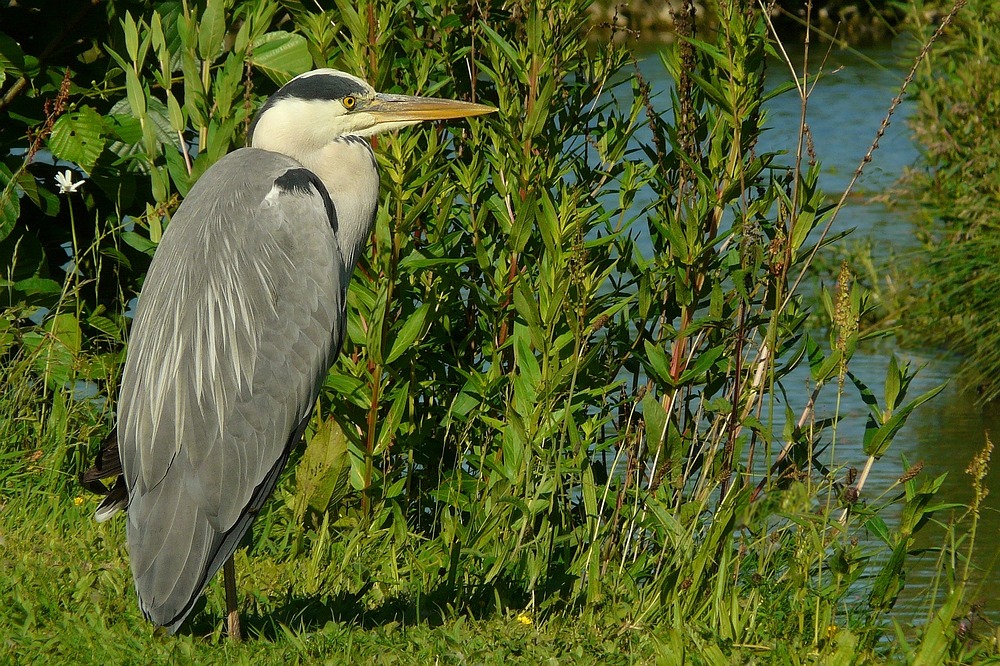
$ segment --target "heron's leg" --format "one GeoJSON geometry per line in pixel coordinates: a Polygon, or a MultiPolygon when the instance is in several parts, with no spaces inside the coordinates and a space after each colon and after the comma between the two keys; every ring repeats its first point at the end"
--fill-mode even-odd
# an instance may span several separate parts
{"type": "Polygon", "coordinates": [[[224,571],[224,581],[227,611],[228,633],[230,639],[238,642],[242,640],[238,607],[237,596],[234,556],[231,556],[225,563],[223,567],[224,571]]]}

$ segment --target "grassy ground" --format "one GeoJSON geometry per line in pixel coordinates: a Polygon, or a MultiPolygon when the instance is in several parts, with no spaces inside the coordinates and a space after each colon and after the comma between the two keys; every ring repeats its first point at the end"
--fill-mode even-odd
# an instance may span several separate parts
{"type": "Polygon", "coordinates": [[[0,653],[0,663],[101,664],[148,663],[238,663],[273,664],[306,663],[542,663],[553,659],[562,663],[658,663],[669,654],[666,639],[642,627],[617,624],[611,615],[569,621],[558,616],[540,624],[527,614],[475,618],[438,611],[415,621],[414,603],[387,602],[383,608],[362,608],[343,598],[322,599],[311,594],[294,561],[283,563],[240,551],[237,562],[244,628],[250,639],[239,645],[230,644],[221,630],[224,607],[221,577],[210,586],[204,601],[178,636],[157,635],[139,612],[131,586],[122,519],[99,525],[91,518],[96,502],[89,498],[79,500],[36,491],[6,502],[0,509],[0,653]]]}

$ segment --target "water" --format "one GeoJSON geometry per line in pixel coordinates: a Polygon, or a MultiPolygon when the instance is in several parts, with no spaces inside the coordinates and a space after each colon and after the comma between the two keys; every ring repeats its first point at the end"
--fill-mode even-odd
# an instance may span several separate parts
{"type": "MultiPolygon", "coordinates": [[[[965,472],[970,460],[984,445],[986,431],[997,432],[1000,416],[995,409],[982,408],[952,380],[959,361],[936,349],[903,349],[891,339],[862,344],[849,367],[881,400],[889,354],[920,369],[906,397],[913,398],[943,383],[948,385],[935,399],[915,411],[886,454],[873,468],[860,499],[871,501],[896,481],[904,471],[902,456],[912,464],[923,460],[922,479],[948,473],[937,501],[967,504],[973,498],[970,478],[965,472]]],[[[809,99],[807,119],[822,168],[821,187],[834,201],[844,191],[869,148],[910,66],[909,55],[900,48],[889,45],[855,51],[834,50],[829,54],[822,78],[809,99]]],[[[898,202],[891,206],[872,198],[889,190],[908,167],[918,166],[919,154],[906,123],[913,107],[905,100],[892,117],[892,123],[830,232],[835,233],[854,228],[852,239],[871,239],[874,258],[905,262],[917,251],[913,222],[914,208],[898,202]]],[[[974,563],[978,570],[974,580],[981,586],[972,596],[984,600],[984,612],[995,619],[1000,617],[1000,603],[989,591],[1000,582],[1000,573],[994,565],[1000,543],[1000,473],[987,480],[991,492],[981,516],[974,563]]],[[[801,110],[799,98],[792,92],[768,102],[766,125],[770,128],[761,139],[760,151],[787,150],[783,163],[792,164],[801,110]]],[[[842,420],[837,436],[837,459],[842,464],[863,469],[866,459],[861,446],[868,409],[849,385],[841,405],[842,420]]],[[[923,622],[937,556],[930,552],[909,563],[907,585],[898,606],[908,620],[923,622]]],[[[669,82],[656,54],[643,60],[641,69],[655,92],[666,93],[669,82]]],[[[797,415],[805,404],[808,373],[786,380],[787,387],[797,415]]],[[[930,548],[942,545],[944,529],[930,524],[918,537],[917,547],[930,548]]],[[[792,79],[787,65],[773,59],[767,67],[771,86],[792,79]]],[[[827,391],[817,410],[821,416],[833,415],[835,391],[827,391]]],[[[937,513],[935,519],[946,523],[961,512],[957,510],[937,513]]],[[[814,72],[824,54],[815,46],[811,58],[814,72]]],[[[797,68],[801,69],[802,53],[789,53],[797,68]]],[[[816,289],[815,280],[804,289],[816,289]]],[[[994,460],[1000,465],[1000,450],[994,460]]]]}

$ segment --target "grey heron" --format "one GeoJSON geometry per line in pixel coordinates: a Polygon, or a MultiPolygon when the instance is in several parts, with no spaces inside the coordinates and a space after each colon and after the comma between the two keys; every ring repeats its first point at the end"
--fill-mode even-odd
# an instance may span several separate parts
{"type": "Polygon", "coordinates": [[[155,252],[139,298],[120,388],[117,428],[100,452],[96,467],[83,475],[90,488],[97,479],[117,477],[113,488],[97,510],[98,521],[127,508],[126,538],[139,606],[145,618],[176,633],[217,571],[224,566],[231,636],[239,637],[232,555],[274,487],[290,453],[302,435],[323,381],[345,337],[346,289],[374,221],[379,188],[375,156],[367,137],[424,121],[469,117],[496,111],[490,106],[451,100],[378,93],[362,79],[333,69],[319,69],[293,78],[265,103],[250,126],[249,145],[220,159],[196,183],[174,215],[155,252]]]}

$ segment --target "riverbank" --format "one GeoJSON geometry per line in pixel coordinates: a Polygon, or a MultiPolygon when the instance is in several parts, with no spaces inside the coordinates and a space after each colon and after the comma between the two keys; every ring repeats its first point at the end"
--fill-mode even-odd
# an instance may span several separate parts
{"type": "MultiPolygon", "coordinates": [[[[966,356],[959,372],[966,384],[974,389],[983,404],[1000,398],[1000,315],[1000,283],[996,278],[996,258],[1000,253],[1000,175],[996,168],[996,156],[1000,148],[1000,120],[995,112],[1000,99],[1000,9],[992,2],[973,0],[959,14],[916,77],[917,103],[910,124],[923,155],[923,166],[911,172],[905,185],[910,195],[921,204],[923,219],[919,221],[918,235],[927,253],[911,272],[908,306],[904,314],[910,335],[966,356]]],[[[912,18],[917,31],[927,35],[936,27],[917,16],[912,18]]]]}
{"type": "MultiPolygon", "coordinates": [[[[831,0],[816,3],[810,21],[812,28],[816,33],[854,45],[876,44],[891,38],[906,15],[899,8],[884,2],[831,0]]],[[[588,8],[592,24],[604,37],[630,35],[642,41],[672,42],[677,31],[676,21],[685,12],[686,0],[632,0],[624,3],[611,0],[599,0],[588,8]]],[[[800,35],[808,19],[804,3],[786,0],[773,6],[770,13],[770,19],[778,33],[790,38],[800,35]]],[[[695,2],[691,8],[696,24],[701,28],[710,28],[717,25],[717,19],[711,8],[714,3],[695,2]]]]}

